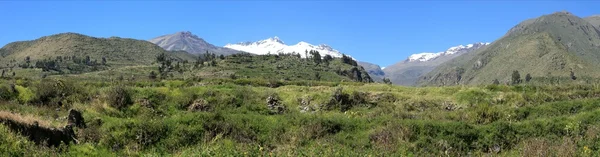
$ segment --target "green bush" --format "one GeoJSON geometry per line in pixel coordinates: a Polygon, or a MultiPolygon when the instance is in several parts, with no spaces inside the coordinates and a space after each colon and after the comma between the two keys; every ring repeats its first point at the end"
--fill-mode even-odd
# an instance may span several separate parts
{"type": "Polygon", "coordinates": [[[83,91],[81,87],[77,86],[75,82],[71,81],[60,80],[48,79],[43,79],[38,83],[34,85],[35,91],[35,97],[33,101],[40,103],[44,105],[64,105],[68,103],[73,103],[73,101],[79,101],[83,100],[87,98],[87,92],[83,91]]]}
{"type": "Polygon", "coordinates": [[[15,90],[15,85],[9,85],[4,84],[0,85],[0,100],[4,100],[6,101],[15,99],[18,95],[18,93],[16,89],[15,90]]]}
{"type": "Polygon", "coordinates": [[[15,88],[18,92],[18,99],[20,103],[24,103],[29,102],[35,97],[35,94],[29,89],[25,87],[17,85],[15,88]]]}
{"type": "Polygon", "coordinates": [[[130,92],[130,90],[126,87],[119,85],[110,89],[107,94],[107,102],[113,107],[118,109],[122,109],[129,106],[133,103],[130,92]]]}

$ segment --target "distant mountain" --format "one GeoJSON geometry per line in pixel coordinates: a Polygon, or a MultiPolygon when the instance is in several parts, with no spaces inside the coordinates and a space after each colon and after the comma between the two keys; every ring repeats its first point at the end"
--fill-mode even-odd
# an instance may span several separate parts
{"type": "Polygon", "coordinates": [[[75,33],[62,33],[43,37],[30,41],[22,41],[10,43],[0,49],[0,63],[4,63],[19,64],[23,62],[28,58],[32,65],[37,61],[46,59],[53,60],[58,57],[67,59],[77,58],[90,58],[90,60],[95,60],[99,63],[103,57],[110,63],[116,65],[148,65],[155,61],[157,55],[163,53],[173,54],[190,60],[191,55],[187,56],[176,52],[168,52],[156,45],[146,41],[133,39],[115,37],[107,38],[97,38],[75,33]]]}
{"type": "Polygon", "coordinates": [[[342,53],[325,44],[317,45],[313,45],[303,41],[298,43],[294,45],[287,45],[281,40],[277,36],[267,39],[254,42],[245,42],[234,44],[228,44],[224,46],[224,47],[247,52],[260,55],[268,54],[289,53],[294,53],[292,52],[299,53],[304,59],[306,56],[305,51],[315,50],[320,52],[321,56],[330,55],[338,58],[342,57],[342,53]]]}
{"type": "Polygon", "coordinates": [[[385,74],[381,67],[378,65],[371,63],[358,61],[360,62],[356,62],[365,69],[369,75],[373,80],[374,81],[382,81],[382,80],[385,75],[385,74]]]}
{"type": "Polygon", "coordinates": [[[411,55],[407,59],[387,67],[383,71],[385,75],[383,77],[389,78],[394,84],[409,86],[415,85],[419,77],[429,72],[439,65],[463,54],[468,53],[483,47],[491,43],[483,43],[479,42],[481,43],[476,43],[464,45],[460,45],[450,48],[445,51],[436,53],[420,53],[411,55]]]}
{"type": "Polygon", "coordinates": [[[597,28],[595,29],[600,29],[600,15],[593,15],[595,16],[586,17],[585,20],[586,20],[591,24],[597,28]]]}
{"type": "Polygon", "coordinates": [[[207,42],[203,39],[195,35],[188,31],[179,32],[172,34],[160,36],[150,40],[149,41],[167,50],[172,51],[178,51],[176,50],[186,51],[192,54],[200,54],[208,52],[217,54],[229,55],[242,52],[240,51],[231,49],[217,46],[211,44],[207,42]]]}
{"type": "Polygon", "coordinates": [[[591,23],[568,12],[558,12],[524,21],[512,28],[502,37],[486,47],[458,57],[441,65],[419,79],[419,84],[426,85],[484,84],[490,84],[496,79],[502,82],[509,82],[513,71],[518,70],[522,78],[529,73],[533,77],[569,77],[571,70],[580,78],[589,77],[600,78],[600,31],[591,23]]]}

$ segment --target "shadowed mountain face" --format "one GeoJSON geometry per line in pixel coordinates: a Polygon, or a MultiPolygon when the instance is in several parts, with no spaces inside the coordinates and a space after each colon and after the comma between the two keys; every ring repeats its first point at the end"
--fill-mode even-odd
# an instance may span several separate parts
{"type": "Polygon", "coordinates": [[[439,66],[431,72],[419,79],[419,83],[423,85],[439,85],[474,84],[490,84],[496,79],[502,82],[509,82],[513,71],[517,70],[524,76],[529,73],[533,77],[568,77],[572,71],[578,76],[600,78],[600,72],[596,69],[600,68],[600,31],[587,20],[582,19],[567,12],[558,12],[553,14],[542,16],[538,18],[527,20],[510,29],[507,34],[487,47],[456,58],[439,66]]]}
{"type": "Polygon", "coordinates": [[[150,40],[149,41],[167,50],[172,51],[184,51],[188,52],[192,54],[200,54],[208,52],[213,53],[219,55],[229,55],[239,53],[243,51],[240,51],[228,48],[215,46],[209,43],[188,31],[184,32],[178,32],[174,34],[160,36],[150,40]]]}
{"type": "Polygon", "coordinates": [[[381,67],[378,65],[366,62],[360,62],[359,60],[358,65],[359,65],[363,67],[367,72],[369,75],[373,80],[374,81],[382,81],[382,80],[385,75],[385,74],[381,67]]]}

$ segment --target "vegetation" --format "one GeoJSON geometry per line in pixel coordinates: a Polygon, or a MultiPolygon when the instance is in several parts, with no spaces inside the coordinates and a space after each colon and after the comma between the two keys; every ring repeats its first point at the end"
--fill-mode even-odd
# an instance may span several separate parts
{"type": "MultiPolygon", "coordinates": [[[[572,54],[563,53],[564,47],[554,41],[554,34],[534,32],[532,36],[510,36],[499,41],[515,41],[516,52],[503,54],[493,50],[509,47],[497,44],[454,61],[469,61],[437,69],[448,72],[428,76],[427,80],[436,85],[453,85],[485,82],[492,85],[429,87],[414,88],[390,85],[390,78],[383,79],[385,84],[375,83],[363,68],[351,57],[344,55],[339,59],[321,55],[316,51],[306,51],[307,58],[301,58],[299,54],[253,55],[243,53],[226,56],[221,56],[208,52],[200,56],[190,56],[176,52],[167,52],[143,41],[117,38],[102,39],[69,33],[46,37],[33,41],[12,43],[0,49],[2,74],[0,81],[0,156],[276,156],[552,156],[600,156],[600,80],[587,70],[579,67],[594,67],[588,62],[582,62],[572,54]],[[513,64],[497,64],[505,67],[488,66],[518,55],[534,55],[530,61],[536,63],[534,58],[555,59],[550,63],[545,62],[538,68],[517,68],[530,63],[517,61],[513,64]],[[520,73],[527,74],[523,83],[520,73]],[[43,46],[45,55],[40,55],[43,46]],[[473,77],[490,73],[484,77],[473,77]]],[[[532,33],[523,30],[515,32],[532,33]]]]}
{"type": "Polygon", "coordinates": [[[508,82],[512,83],[511,74],[515,69],[524,74],[529,73],[532,78],[539,77],[567,77],[574,76],[569,74],[577,74],[577,77],[572,77],[571,80],[578,80],[583,77],[600,78],[600,71],[596,70],[600,67],[600,46],[600,32],[589,22],[566,12],[560,12],[524,21],[508,31],[506,35],[484,48],[458,57],[437,67],[420,79],[420,84],[430,86],[465,84],[470,85],[490,84],[495,78],[504,83],[508,82]],[[460,68],[464,69],[463,73],[457,73],[455,70],[460,68]],[[463,79],[458,80],[458,76],[463,79]]]}
{"type": "Polygon", "coordinates": [[[85,155],[119,156],[156,155],[221,155],[330,156],[359,156],[367,154],[386,156],[430,155],[437,156],[489,155],[518,156],[556,155],[561,156],[595,156],[600,150],[598,133],[600,126],[599,85],[575,84],[556,86],[541,86],[526,84],[517,86],[493,85],[474,87],[435,87],[413,88],[380,84],[342,84],[338,85],[321,82],[316,86],[300,86],[285,82],[277,88],[266,86],[247,86],[237,80],[223,80],[219,82],[208,80],[196,81],[192,80],[134,81],[105,82],[84,80],[74,81],[65,79],[40,80],[14,79],[2,80],[0,88],[2,92],[0,110],[18,113],[47,126],[62,126],[66,124],[67,111],[72,108],[82,111],[87,127],[74,130],[80,143],[61,146],[57,148],[38,145],[4,125],[0,125],[0,153],[10,156],[85,155]],[[54,86],[63,83],[64,87],[54,86]]]}

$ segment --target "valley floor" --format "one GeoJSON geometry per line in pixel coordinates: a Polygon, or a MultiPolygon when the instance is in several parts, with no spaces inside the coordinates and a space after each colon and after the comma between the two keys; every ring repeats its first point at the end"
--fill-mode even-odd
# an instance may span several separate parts
{"type": "Polygon", "coordinates": [[[600,86],[592,85],[533,86],[529,85],[515,86],[494,85],[474,87],[434,87],[416,88],[377,84],[316,82],[303,84],[283,84],[274,88],[258,83],[253,86],[235,80],[209,81],[122,81],[114,82],[65,80],[53,78],[38,80],[0,80],[0,119],[18,120],[28,125],[38,125],[50,128],[63,128],[67,123],[70,108],[82,112],[86,127],[73,128],[77,142],[55,147],[50,147],[30,141],[28,135],[5,125],[0,125],[0,155],[5,156],[134,156],[142,155],[171,156],[440,156],[490,155],[498,156],[598,156],[600,149],[600,86]]]}

